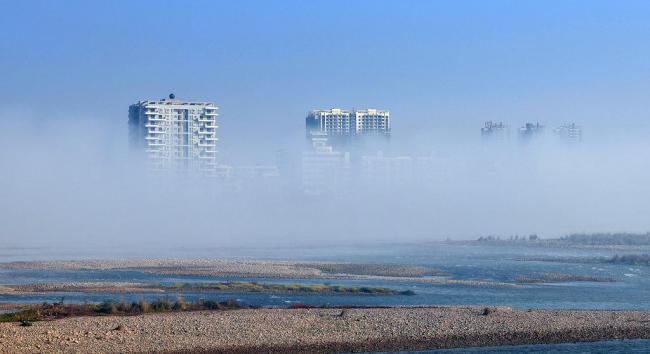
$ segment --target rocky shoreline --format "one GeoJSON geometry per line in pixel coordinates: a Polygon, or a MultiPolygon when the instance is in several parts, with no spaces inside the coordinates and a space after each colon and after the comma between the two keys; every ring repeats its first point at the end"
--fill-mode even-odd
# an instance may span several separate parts
{"type": "Polygon", "coordinates": [[[0,323],[0,353],[48,352],[83,353],[139,353],[149,352],[172,353],[331,353],[341,352],[421,350],[443,348],[568,342],[650,338],[650,311],[601,311],[515,310],[507,308],[457,307],[423,307],[417,308],[281,309],[253,309],[150,314],[135,316],[111,316],[70,318],[60,320],[35,322],[31,327],[22,327],[15,323],[0,323]]]}

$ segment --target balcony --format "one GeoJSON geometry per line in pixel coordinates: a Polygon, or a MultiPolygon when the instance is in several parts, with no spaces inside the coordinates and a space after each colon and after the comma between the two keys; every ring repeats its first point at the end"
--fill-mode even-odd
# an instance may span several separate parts
{"type": "Polygon", "coordinates": [[[215,143],[211,143],[199,142],[198,145],[200,147],[216,147],[216,144],[215,143]]]}
{"type": "Polygon", "coordinates": [[[148,121],[166,121],[167,119],[163,117],[151,116],[153,117],[148,117],[148,121]]]}
{"type": "Polygon", "coordinates": [[[204,137],[204,140],[211,141],[216,141],[219,139],[216,137],[204,137]]]}

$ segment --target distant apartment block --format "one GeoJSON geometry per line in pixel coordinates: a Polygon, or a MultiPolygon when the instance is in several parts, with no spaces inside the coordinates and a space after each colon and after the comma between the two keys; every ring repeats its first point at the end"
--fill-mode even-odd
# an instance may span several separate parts
{"type": "Polygon", "coordinates": [[[526,141],[539,136],[543,134],[544,130],[544,126],[539,123],[526,123],[524,126],[519,129],[519,138],[522,140],[526,141]]]}
{"type": "Polygon", "coordinates": [[[331,137],[344,137],[368,135],[389,137],[391,132],[390,119],[390,112],[376,109],[352,110],[347,110],[334,108],[327,110],[314,110],[309,113],[306,119],[306,126],[308,135],[314,133],[324,134],[331,137]]]}
{"type": "Polygon", "coordinates": [[[208,176],[214,176],[218,175],[216,142],[217,144],[217,106],[209,102],[188,102],[175,99],[174,95],[170,94],[168,99],[141,101],[129,107],[129,133],[132,145],[146,151],[152,170],[196,171],[208,176]]]}
{"type": "Polygon", "coordinates": [[[508,139],[509,130],[508,126],[501,122],[497,122],[487,121],[481,129],[481,134],[483,138],[493,140],[491,139],[499,140],[508,139]]]}
{"type": "Polygon", "coordinates": [[[572,124],[567,124],[559,127],[554,130],[555,134],[559,137],[568,142],[573,143],[582,141],[582,127],[575,124],[576,123],[570,123],[572,124]]]}

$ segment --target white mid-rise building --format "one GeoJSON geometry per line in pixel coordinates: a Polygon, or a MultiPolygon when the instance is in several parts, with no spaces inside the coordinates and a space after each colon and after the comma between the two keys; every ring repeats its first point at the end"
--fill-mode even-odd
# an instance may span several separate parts
{"type": "Polygon", "coordinates": [[[570,143],[576,143],[582,141],[582,127],[573,123],[567,124],[559,127],[554,130],[556,135],[562,139],[570,143]]]}
{"type": "Polygon", "coordinates": [[[334,108],[327,110],[314,110],[309,113],[306,119],[307,134],[320,133],[330,136],[343,136],[370,135],[389,136],[391,131],[390,122],[390,111],[374,109],[354,110],[349,110],[334,108]]]}
{"type": "Polygon", "coordinates": [[[194,171],[209,176],[216,176],[220,173],[217,164],[217,106],[209,102],[188,102],[177,100],[172,93],[168,99],[141,101],[129,107],[129,128],[131,143],[145,151],[148,156],[152,170],[194,171]]]}
{"type": "Polygon", "coordinates": [[[519,128],[519,134],[518,134],[520,142],[524,142],[524,143],[541,138],[544,135],[545,127],[538,122],[536,123],[525,123],[525,125],[519,128]]]}
{"type": "Polygon", "coordinates": [[[494,139],[495,140],[504,140],[508,138],[509,134],[509,127],[502,122],[497,122],[487,121],[481,129],[481,134],[484,139],[490,140],[494,139]]]}

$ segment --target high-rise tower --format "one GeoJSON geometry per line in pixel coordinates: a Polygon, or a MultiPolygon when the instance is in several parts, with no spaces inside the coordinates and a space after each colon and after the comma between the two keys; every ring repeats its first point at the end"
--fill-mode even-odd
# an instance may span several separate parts
{"type": "Polygon", "coordinates": [[[216,176],[217,172],[216,149],[217,136],[216,131],[217,106],[209,102],[187,102],[175,99],[174,95],[170,94],[168,99],[141,101],[129,107],[129,133],[132,146],[142,149],[147,153],[152,170],[194,171],[209,176],[216,176]]]}

